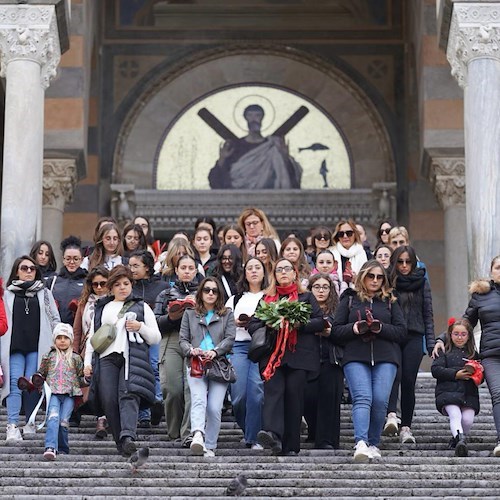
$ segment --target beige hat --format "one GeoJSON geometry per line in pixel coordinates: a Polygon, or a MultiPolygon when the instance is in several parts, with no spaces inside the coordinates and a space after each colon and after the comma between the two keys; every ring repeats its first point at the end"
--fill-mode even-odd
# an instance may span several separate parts
{"type": "Polygon", "coordinates": [[[52,338],[54,344],[55,342],[55,338],[56,340],[57,336],[63,335],[67,337],[73,342],[74,336],[72,325],[63,323],[58,323],[54,329],[53,331],[52,338]]]}

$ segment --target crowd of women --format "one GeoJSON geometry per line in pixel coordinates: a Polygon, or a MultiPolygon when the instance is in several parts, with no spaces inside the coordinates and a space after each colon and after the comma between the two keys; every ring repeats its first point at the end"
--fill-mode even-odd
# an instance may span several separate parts
{"type": "MultiPolygon", "coordinates": [[[[402,443],[416,443],[411,428],[415,405],[415,383],[423,355],[435,356],[437,386],[449,396],[450,388],[440,386],[440,366],[454,348],[462,349],[462,364],[450,376],[456,393],[473,383],[469,372],[464,373],[463,358],[478,357],[467,338],[461,346],[453,341],[463,328],[472,339],[470,326],[483,321],[482,353],[486,378],[493,397],[495,422],[500,433],[500,337],[496,334],[500,311],[500,260],[493,261],[491,281],[477,284],[463,323],[456,321],[444,337],[435,342],[431,291],[425,266],[418,258],[405,228],[388,219],[379,223],[376,246],[371,251],[363,228],[350,219],[341,220],[332,228],[318,225],[303,236],[298,230],[285,235],[282,243],[265,213],[256,208],[247,208],[234,223],[219,228],[210,217],[197,219],[192,235],[177,232],[166,245],[154,240],[148,218],[138,216],[121,230],[113,218],[101,218],[95,227],[93,247],[83,248],[79,239],[71,235],[61,243],[63,265],[58,271],[50,242],[38,241],[29,254],[16,259],[6,284],[4,317],[0,306],[1,362],[5,379],[1,394],[8,413],[7,441],[16,441],[36,432],[33,411],[40,396],[36,389],[48,384],[58,406],[49,405],[45,458],[54,460],[58,453],[68,453],[67,427],[79,424],[82,413],[90,412],[96,416],[96,439],[112,435],[119,453],[128,457],[137,450],[137,428],[158,425],[164,415],[168,437],[198,455],[215,456],[223,407],[230,402],[235,419],[243,432],[243,445],[253,449],[270,448],[273,454],[294,455],[300,452],[302,424],[307,423],[308,439],[318,449],[334,449],[340,447],[340,409],[346,385],[351,402],[355,442],[354,460],[362,461],[381,457],[379,445],[382,434],[399,434],[402,443]],[[277,307],[283,301],[301,303],[308,317],[290,324],[285,317],[278,325],[259,313],[265,305],[277,307]],[[250,352],[259,336],[267,347],[257,357],[250,352]],[[54,439],[52,420],[63,430],[54,439]],[[22,409],[27,422],[20,430],[19,422],[22,409]]],[[[470,410],[450,396],[437,408],[451,418],[452,445],[464,455],[465,437],[472,425],[470,410]]],[[[474,400],[470,404],[474,411],[480,411],[474,400]]]]}

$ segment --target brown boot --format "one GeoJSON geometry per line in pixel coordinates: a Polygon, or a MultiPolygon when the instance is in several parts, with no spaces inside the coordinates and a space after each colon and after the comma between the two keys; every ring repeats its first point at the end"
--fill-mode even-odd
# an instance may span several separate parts
{"type": "Polygon", "coordinates": [[[107,432],[107,421],[106,417],[99,417],[97,420],[95,435],[95,437],[99,439],[103,439],[107,437],[108,433],[107,432]]]}

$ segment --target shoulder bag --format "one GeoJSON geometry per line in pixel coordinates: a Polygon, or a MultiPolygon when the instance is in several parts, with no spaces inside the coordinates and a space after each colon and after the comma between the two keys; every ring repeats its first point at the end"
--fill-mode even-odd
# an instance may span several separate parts
{"type": "Polygon", "coordinates": [[[247,357],[253,362],[258,362],[265,357],[271,354],[274,347],[274,339],[272,335],[268,331],[266,326],[262,326],[255,331],[252,335],[247,357]]]}
{"type": "Polygon", "coordinates": [[[118,314],[117,319],[114,324],[105,324],[101,325],[99,329],[93,334],[90,341],[93,348],[95,352],[99,354],[103,353],[114,341],[116,337],[117,333],[116,328],[116,324],[124,315],[128,309],[135,303],[131,301],[124,305],[118,314]]]}
{"type": "Polygon", "coordinates": [[[230,360],[225,356],[217,356],[210,361],[205,364],[205,375],[208,379],[216,382],[225,383],[234,383],[236,380],[236,374],[233,366],[230,360]]]}

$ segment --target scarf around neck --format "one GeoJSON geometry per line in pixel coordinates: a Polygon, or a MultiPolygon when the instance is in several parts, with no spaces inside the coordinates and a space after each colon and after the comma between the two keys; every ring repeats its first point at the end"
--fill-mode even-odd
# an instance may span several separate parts
{"type": "Polygon", "coordinates": [[[45,286],[43,281],[39,280],[27,281],[17,280],[13,280],[11,284],[6,288],[11,292],[23,295],[27,297],[34,297],[38,291],[42,290],[45,286]]]}
{"type": "Polygon", "coordinates": [[[396,284],[396,290],[399,291],[412,292],[417,290],[423,287],[425,282],[425,270],[421,268],[417,268],[407,276],[400,274],[397,275],[396,284]]]}
{"type": "MultiPolygon", "coordinates": [[[[288,320],[284,318],[278,330],[275,347],[262,374],[262,378],[267,381],[274,375],[276,370],[280,365],[286,349],[292,352],[295,352],[297,341],[297,330],[291,327],[288,320]]],[[[298,301],[298,288],[296,282],[286,286],[276,286],[276,295],[266,295],[263,300],[268,303],[277,301],[282,297],[287,297],[289,301],[298,301]]]]}

